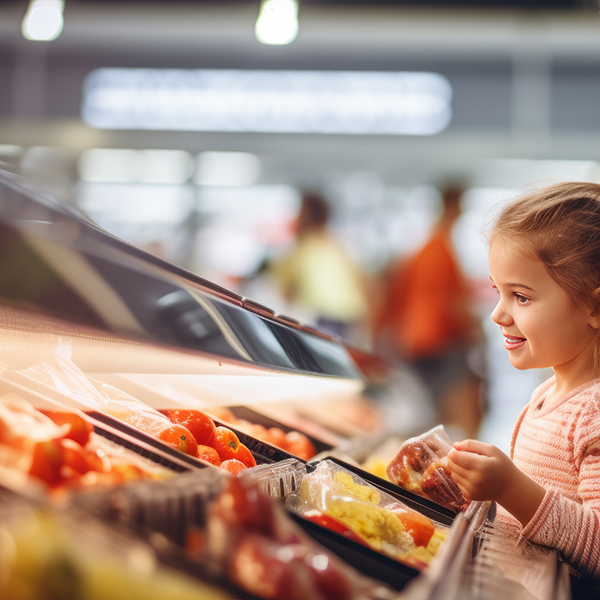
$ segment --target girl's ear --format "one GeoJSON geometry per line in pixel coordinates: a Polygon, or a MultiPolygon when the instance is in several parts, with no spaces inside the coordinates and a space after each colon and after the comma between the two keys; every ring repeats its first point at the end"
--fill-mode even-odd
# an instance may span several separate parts
{"type": "Polygon", "coordinates": [[[600,287],[596,288],[592,294],[593,299],[592,306],[592,310],[590,316],[590,325],[594,328],[600,330],[600,287]]]}

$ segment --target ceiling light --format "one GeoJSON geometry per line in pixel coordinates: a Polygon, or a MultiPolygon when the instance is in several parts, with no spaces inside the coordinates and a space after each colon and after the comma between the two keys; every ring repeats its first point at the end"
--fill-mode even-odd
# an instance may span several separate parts
{"type": "Polygon", "coordinates": [[[64,22],[63,18],[64,4],[64,0],[31,0],[23,20],[21,29],[23,37],[29,40],[42,41],[50,41],[58,38],[63,29],[64,22]]]}
{"type": "Polygon", "coordinates": [[[450,124],[452,91],[449,81],[439,74],[426,72],[296,71],[278,70],[193,70],[105,68],[93,71],[86,79],[83,92],[82,117],[89,126],[108,129],[301,133],[411,135],[433,135],[442,131],[450,124]]]}
{"type": "Polygon", "coordinates": [[[259,12],[255,27],[255,35],[257,40],[263,44],[272,45],[283,45],[291,43],[296,37],[298,30],[298,6],[296,0],[263,0],[259,12]]]}

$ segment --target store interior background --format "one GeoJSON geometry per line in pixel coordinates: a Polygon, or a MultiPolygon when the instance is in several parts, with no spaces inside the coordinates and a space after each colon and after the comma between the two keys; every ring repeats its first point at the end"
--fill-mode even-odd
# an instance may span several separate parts
{"type": "MultiPolygon", "coordinates": [[[[600,181],[600,16],[596,0],[551,0],[435,2],[299,0],[298,35],[288,46],[259,44],[254,32],[259,0],[110,2],[85,0],[65,0],[63,34],[49,43],[24,40],[20,30],[28,1],[0,1],[0,166],[28,177],[117,236],[271,308],[306,322],[310,317],[285,304],[269,285],[259,286],[255,275],[265,258],[280,256],[292,242],[291,226],[299,206],[298,190],[306,187],[322,191],[334,206],[332,231],[366,272],[376,278],[391,260],[408,254],[424,241],[439,211],[438,185],[452,177],[468,182],[463,212],[454,234],[464,269],[479,291],[477,305],[486,335],[489,367],[488,411],[479,436],[507,450],[513,421],[545,373],[515,371],[509,364],[499,332],[488,316],[494,301],[488,279],[485,242],[481,232],[494,207],[530,187],[562,180],[600,181]],[[441,78],[443,119],[411,129],[428,112],[412,105],[403,130],[357,133],[357,124],[346,133],[239,131],[235,122],[222,130],[170,128],[157,120],[143,125],[133,110],[131,123],[100,125],[86,111],[86,96],[100,68],[176,70],[170,81],[182,87],[181,73],[194,69],[398,73],[432,73],[441,78]]],[[[369,339],[354,340],[368,347],[369,339]]]]}

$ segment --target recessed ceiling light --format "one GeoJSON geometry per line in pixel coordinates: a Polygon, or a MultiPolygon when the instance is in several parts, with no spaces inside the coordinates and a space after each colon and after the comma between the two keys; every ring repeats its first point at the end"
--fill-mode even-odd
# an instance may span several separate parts
{"type": "Polygon", "coordinates": [[[64,24],[63,16],[64,6],[64,0],[31,0],[23,19],[21,28],[22,34],[25,39],[37,41],[50,41],[58,38],[62,31],[64,24]]]}
{"type": "Polygon", "coordinates": [[[298,5],[296,0],[263,0],[260,7],[259,14],[255,27],[255,35],[258,41],[264,44],[271,45],[283,45],[291,43],[296,37],[298,32],[298,5]]]}

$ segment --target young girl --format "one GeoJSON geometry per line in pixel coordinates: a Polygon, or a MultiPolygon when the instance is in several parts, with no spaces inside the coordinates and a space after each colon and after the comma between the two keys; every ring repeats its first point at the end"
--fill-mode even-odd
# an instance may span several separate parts
{"type": "Polygon", "coordinates": [[[554,375],[538,387],[516,422],[511,443],[511,459],[493,445],[473,440],[457,442],[448,456],[452,475],[468,500],[493,500],[499,505],[498,518],[515,526],[521,535],[532,542],[556,548],[574,572],[600,580],[600,185],[588,183],[561,183],[530,193],[502,210],[491,232],[488,257],[492,283],[498,294],[498,301],[491,318],[501,329],[511,364],[519,369],[553,367],[554,375]]]}

